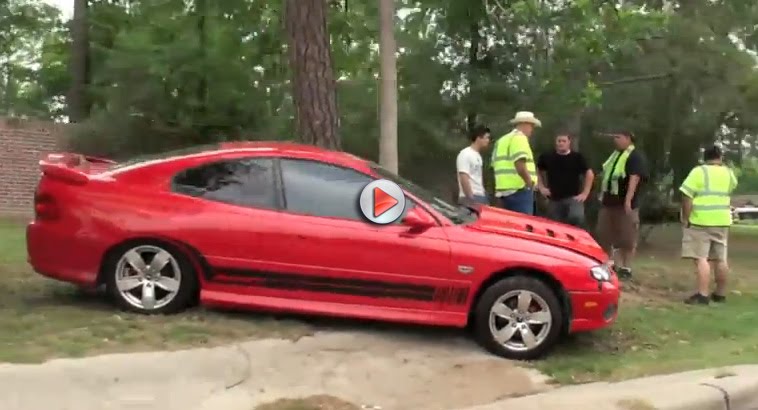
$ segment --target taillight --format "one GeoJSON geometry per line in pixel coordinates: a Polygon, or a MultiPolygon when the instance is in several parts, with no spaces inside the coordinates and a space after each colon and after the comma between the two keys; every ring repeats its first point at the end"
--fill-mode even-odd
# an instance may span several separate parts
{"type": "Polygon", "coordinates": [[[55,200],[52,195],[36,192],[34,198],[34,202],[35,218],[41,220],[53,220],[59,218],[60,214],[59,209],[55,200]]]}

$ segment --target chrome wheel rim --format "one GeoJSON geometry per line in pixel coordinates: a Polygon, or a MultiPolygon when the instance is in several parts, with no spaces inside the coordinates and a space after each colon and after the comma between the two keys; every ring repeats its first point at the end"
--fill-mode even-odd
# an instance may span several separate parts
{"type": "Polygon", "coordinates": [[[546,301],[536,293],[526,290],[514,290],[503,295],[495,301],[490,311],[489,323],[490,331],[495,341],[511,351],[527,351],[535,349],[543,343],[547,337],[553,324],[551,311],[546,301]]]}
{"type": "Polygon", "coordinates": [[[169,252],[159,247],[150,245],[142,245],[133,248],[126,252],[119,260],[116,267],[116,285],[121,296],[127,303],[139,309],[150,310],[160,309],[170,303],[176,296],[180,287],[182,278],[181,270],[177,261],[169,252]]]}

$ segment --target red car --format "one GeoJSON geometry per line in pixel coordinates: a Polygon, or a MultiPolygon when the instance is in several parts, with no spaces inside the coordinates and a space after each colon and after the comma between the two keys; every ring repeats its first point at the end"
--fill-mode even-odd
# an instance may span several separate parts
{"type": "Polygon", "coordinates": [[[108,294],[123,308],[140,313],[175,313],[197,302],[207,305],[459,327],[472,324],[477,340],[491,352],[512,359],[535,359],[549,350],[563,334],[605,328],[615,321],[620,293],[616,276],[605,253],[587,232],[563,224],[485,206],[471,208],[455,206],[371,162],[343,152],[333,152],[311,146],[277,142],[241,142],[198,147],[118,164],[71,154],[51,156],[40,162],[42,174],[35,196],[35,216],[27,231],[29,263],[41,275],[87,287],[105,286],[108,294]],[[358,195],[370,181],[388,179],[402,187],[408,201],[403,215],[395,224],[377,225],[365,221],[358,207],[358,195]]]}

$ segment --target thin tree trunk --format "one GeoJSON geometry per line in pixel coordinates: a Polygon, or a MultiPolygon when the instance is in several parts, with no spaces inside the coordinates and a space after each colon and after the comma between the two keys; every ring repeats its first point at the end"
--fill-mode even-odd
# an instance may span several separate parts
{"type": "Polygon", "coordinates": [[[471,42],[469,50],[469,76],[468,80],[469,84],[469,93],[468,97],[469,101],[468,105],[469,107],[467,115],[467,130],[470,131],[476,125],[477,119],[477,104],[473,102],[478,98],[478,84],[479,64],[478,53],[481,41],[481,36],[478,22],[473,22],[470,26],[470,42],[471,42]]]}
{"type": "Polygon", "coordinates": [[[195,4],[197,16],[197,31],[199,46],[199,51],[202,69],[198,83],[197,94],[199,119],[203,122],[203,126],[207,126],[205,116],[207,109],[207,95],[208,87],[205,66],[207,61],[206,52],[206,21],[207,7],[206,0],[196,0],[195,4]]]}
{"type": "Polygon", "coordinates": [[[300,138],[303,142],[331,149],[340,149],[341,144],[338,133],[339,121],[336,98],[336,85],[330,46],[329,34],[327,30],[327,0],[285,0],[285,27],[287,32],[290,64],[293,72],[293,93],[295,109],[296,128],[300,138]]]}
{"type": "Polygon", "coordinates": [[[89,103],[87,94],[88,76],[89,41],[88,36],[88,18],[87,14],[88,0],[75,0],[74,5],[74,15],[71,23],[72,33],[72,48],[70,68],[72,81],[67,103],[68,107],[68,114],[70,122],[79,122],[85,119],[89,116],[89,103]]]}
{"type": "Polygon", "coordinates": [[[381,101],[379,155],[380,164],[388,170],[397,173],[399,168],[398,159],[398,117],[396,52],[397,48],[394,33],[394,23],[395,11],[394,0],[379,0],[381,78],[381,101]]]}

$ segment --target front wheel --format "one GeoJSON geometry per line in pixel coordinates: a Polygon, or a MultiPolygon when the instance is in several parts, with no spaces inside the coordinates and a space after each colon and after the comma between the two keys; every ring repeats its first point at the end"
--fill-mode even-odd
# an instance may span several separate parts
{"type": "Polygon", "coordinates": [[[106,289],[113,300],[123,309],[145,314],[165,314],[178,312],[191,305],[193,294],[197,286],[197,279],[192,265],[180,251],[161,243],[146,242],[123,247],[109,258],[104,267],[106,289]]]}
{"type": "Polygon", "coordinates": [[[540,280],[525,276],[513,276],[499,281],[484,291],[475,308],[474,325],[477,341],[489,351],[499,356],[515,360],[532,360],[542,356],[554,346],[561,334],[563,315],[560,302],[552,289],[540,280]]]}

